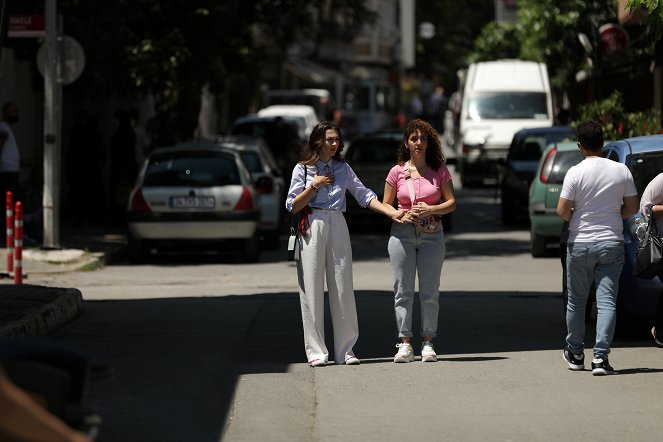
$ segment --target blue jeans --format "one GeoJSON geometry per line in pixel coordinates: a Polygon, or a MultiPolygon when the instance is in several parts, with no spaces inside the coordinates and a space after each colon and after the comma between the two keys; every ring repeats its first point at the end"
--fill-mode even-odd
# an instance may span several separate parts
{"type": "Polygon", "coordinates": [[[568,334],[566,340],[566,344],[573,353],[581,353],[584,348],[585,322],[585,310],[592,282],[596,285],[597,323],[596,328],[596,340],[593,353],[595,358],[607,359],[614,333],[616,320],[616,302],[620,276],[624,262],[624,247],[623,242],[615,241],[600,241],[602,242],[569,243],[567,251],[567,274],[568,302],[566,316],[568,334]]]}
{"type": "Polygon", "coordinates": [[[437,337],[437,332],[439,309],[439,289],[441,272],[446,250],[442,225],[438,226],[438,231],[431,233],[425,233],[417,234],[413,225],[393,223],[391,229],[391,234],[388,244],[388,250],[394,275],[395,311],[398,337],[413,337],[412,325],[413,303],[415,295],[415,280],[418,274],[419,282],[419,293],[421,313],[421,337],[437,337]]]}

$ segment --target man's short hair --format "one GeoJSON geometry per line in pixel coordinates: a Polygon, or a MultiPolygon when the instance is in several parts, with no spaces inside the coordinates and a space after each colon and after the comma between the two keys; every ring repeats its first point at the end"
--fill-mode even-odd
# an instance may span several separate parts
{"type": "Polygon", "coordinates": [[[590,151],[599,151],[602,149],[604,142],[604,137],[601,125],[597,121],[591,120],[579,124],[576,131],[577,133],[577,140],[584,148],[590,151]]]}

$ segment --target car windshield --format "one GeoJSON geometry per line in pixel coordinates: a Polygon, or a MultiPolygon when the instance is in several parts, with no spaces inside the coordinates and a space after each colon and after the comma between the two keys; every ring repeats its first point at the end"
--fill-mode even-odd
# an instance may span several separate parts
{"type": "Polygon", "coordinates": [[[510,153],[511,159],[517,161],[537,161],[540,159],[543,149],[550,144],[563,141],[568,138],[572,137],[573,133],[566,134],[564,133],[547,133],[549,134],[523,136],[510,153]]]}
{"type": "Polygon", "coordinates": [[[263,167],[262,162],[258,153],[250,151],[241,151],[240,155],[244,163],[251,175],[258,173],[263,172],[263,167]]]}
{"type": "Polygon", "coordinates": [[[633,176],[638,194],[641,195],[649,182],[663,170],[663,152],[657,152],[634,154],[629,155],[626,160],[626,166],[630,169],[633,176]]]}
{"type": "Polygon", "coordinates": [[[567,171],[573,166],[579,163],[583,160],[583,157],[579,150],[573,150],[571,151],[558,151],[555,156],[554,162],[548,179],[548,184],[562,184],[567,171]]]}
{"type": "Polygon", "coordinates": [[[397,157],[397,151],[400,140],[395,141],[388,139],[365,139],[363,140],[355,140],[351,145],[347,155],[347,158],[350,163],[386,163],[395,164],[397,157]]]}
{"type": "Polygon", "coordinates": [[[485,119],[544,119],[548,118],[546,99],[546,94],[537,92],[487,92],[483,93],[476,93],[469,98],[469,103],[467,119],[478,121],[485,119]]]}
{"type": "Polygon", "coordinates": [[[182,152],[178,153],[167,153],[155,155],[151,158],[146,171],[143,186],[173,187],[177,186],[208,187],[237,184],[241,184],[240,174],[234,157],[228,154],[204,152],[182,152]]]}

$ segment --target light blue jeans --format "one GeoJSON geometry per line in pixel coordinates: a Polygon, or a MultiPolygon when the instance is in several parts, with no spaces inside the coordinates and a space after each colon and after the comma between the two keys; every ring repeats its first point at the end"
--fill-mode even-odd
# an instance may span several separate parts
{"type": "Polygon", "coordinates": [[[568,302],[566,316],[568,334],[566,340],[566,344],[573,353],[581,353],[584,348],[585,322],[585,311],[591,285],[595,281],[596,289],[597,320],[596,329],[596,339],[593,353],[595,358],[606,359],[610,351],[610,347],[614,334],[616,319],[616,302],[620,276],[624,262],[624,242],[612,241],[597,242],[569,243],[567,250],[567,274],[568,302]]]}
{"type": "Polygon", "coordinates": [[[415,293],[415,279],[418,273],[419,281],[419,293],[421,312],[421,325],[422,329],[420,333],[422,337],[437,337],[437,331],[439,308],[439,290],[441,270],[445,255],[446,249],[441,223],[437,232],[416,234],[414,226],[409,224],[392,223],[391,234],[388,244],[388,250],[395,279],[394,285],[396,322],[399,337],[412,337],[412,309],[415,293]]]}

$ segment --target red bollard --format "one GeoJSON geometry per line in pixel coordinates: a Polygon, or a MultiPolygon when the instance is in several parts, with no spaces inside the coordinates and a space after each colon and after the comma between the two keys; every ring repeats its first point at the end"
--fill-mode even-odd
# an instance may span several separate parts
{"type": "Polygon", "coordinates": [[[14,256],[13,258],[14,236],[14,229],[13,199],[12,192],[7,190],[6,195],[6,237],[7,259],[7,271],[10,276],[13,272],[14,256]]]}
{"type": "Polygon", "coordinates": [[[15,212],[14,229],[15,233],[14,248],[14,284],[19,285],[23,283],[22,262],[23,236],[23,211],[21,202],[17,200],[15,207],[15,212]]]}

